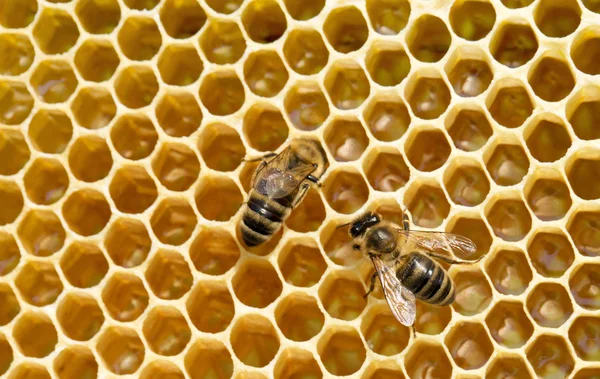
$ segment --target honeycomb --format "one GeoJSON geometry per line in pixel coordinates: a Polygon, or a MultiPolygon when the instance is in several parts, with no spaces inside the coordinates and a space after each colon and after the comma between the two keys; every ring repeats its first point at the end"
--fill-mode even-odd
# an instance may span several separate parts
{"type": "Polygon", "coordinates": [[[0,375],[11,379],[52,378],[288,379],[350,376],[354,378],[599,378],[600,372],[600,107],[600,1],[590,0],[329,0],[0,0],[0,375]],[[379,289],[363,300],[373,267],[352,249],[347,232],[336,227],[369,208],[398,223],[406,207],[414,228],[461,233],[477,243],[479,264],[449,268],[457,289],[455,304],[444,308],[418,303],[415,336],[394,319],[379,289]],[[236,226],[256,163],[244,163],[242,158],[280,149],[292,136],[317,136],[331,162],[320,189],[312,189],[269,243],[250,249],[243,246],[236,226]]]}

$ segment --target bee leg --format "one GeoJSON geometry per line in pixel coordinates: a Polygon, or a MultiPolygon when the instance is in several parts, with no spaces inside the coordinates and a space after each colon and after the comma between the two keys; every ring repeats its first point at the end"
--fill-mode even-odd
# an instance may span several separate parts
{"type": "Polygon", "coordinates": [[[368,291],[368,292],[362,297],[366,299],[373,291],[375,286],[376,280],[378,276],[377,273],[375,273],[371,276],[370,283],[370,287],[368,291]]]}
{"type": "Polygon", "coordinates": [[[403,210],[402,213],[403,213],[402,218],[402,224],[403,228],[405,231],[409,231],[410,229],[410,222],[408,214],[407,214],[406,210],[403,210]]]}
{"type": "Polygon", "coordinates": [[[306,183],[302,185],[297,196],[292,205],[292,208],[296,207],[303,199],[307,193],[310,186],[308,183],[306,183]]]}
{"type": "Polygon", "coordinates": [[[306,179],[312,182],[320,188],[322,187],[322,185],[319,181],[319,179],[312,175],[308,175],[306,179]]]}
{"type": "Polygon", "coordinates": [[[272,152],[261,156],[249,158],[246,158],[246,157],[241,160],[244,162],[255,162],[260,160],[264,160],[264,159],[273,157],[277,155],[277,153],[272,152]]]}
{"type": "Polygon", "coordinates": [[[412,332],[413,338],[414,339],[418,338],[417,337],[416,334],[416,329],[414,325],[415,324],[411,325],[412,332]]]}
{"type": "Polygon", "coordinates": [[[483,255],[477,259],[472,261],[459,260],[450,258],[446,256],[435,254],[436,253],[427,252],[427,255],[434,258],[438,259],[446,263],[450,264],[465,265],[474,264],[480,261],[484,256],[485,255],[483,255]]]}

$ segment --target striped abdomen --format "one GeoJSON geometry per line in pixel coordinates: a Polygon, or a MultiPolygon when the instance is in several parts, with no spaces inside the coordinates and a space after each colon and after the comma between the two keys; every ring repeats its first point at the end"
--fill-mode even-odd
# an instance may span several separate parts
{"type": "Polygon", "coordinates": [[[289,205],[290,201],[286,198],[276,200],[270,199],[260,194],[253,190],[251,190],[248,201],[245,207],[240,228],[243,239],[245,244],[250,247],[259,245],[267,241],[271,236],[277,232],[283,222],[290,212],[289,205]]]}
{"type": "Polygon", "coordinates": [[[422,254],[413,252],[407,255],[398,268],[396,274],[398,278],[407,289],[414,293],[416,298],[428,303],[441,306],[453,303],[455,295],[454,287],[449,277],[443,268],[430,258],[422,254]]]}

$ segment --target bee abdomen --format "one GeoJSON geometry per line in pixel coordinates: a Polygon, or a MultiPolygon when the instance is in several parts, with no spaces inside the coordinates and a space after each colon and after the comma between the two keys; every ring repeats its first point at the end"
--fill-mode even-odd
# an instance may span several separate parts
{"type": "Polygon", "coordinates": [[[242,217],[241,232],[245,244],[250,247],[259,245],[267,241],[280,227],[282,222],[285,217],[285,208],[279,204],[275,205],[271,205],[254,193],[251,193],[245,210],[242,217]]]}
{"type": "Polygon", "coordinates": [[[454,300],[454,287],[449,277],[443,269],[431,259],[423,254],[416,253],[412,253],[407,256],[405,263],[398,269],[397,274],[399,279],[407,289],[414,293],[416,298],[428,303],[436,305],[446,305],[451,304],[454,300]]]}

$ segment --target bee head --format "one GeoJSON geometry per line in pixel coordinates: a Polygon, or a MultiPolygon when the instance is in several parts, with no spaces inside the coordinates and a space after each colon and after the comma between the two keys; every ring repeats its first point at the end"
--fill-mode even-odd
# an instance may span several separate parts
{"type": "Polygon", "coordinates": [[[368,211],[360,216],[355,220],[351,223],[350,230],[350,235],[354,238],[364,235],[367,230],[380,222],[382,218],[378,214],[368,211]]]}

